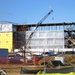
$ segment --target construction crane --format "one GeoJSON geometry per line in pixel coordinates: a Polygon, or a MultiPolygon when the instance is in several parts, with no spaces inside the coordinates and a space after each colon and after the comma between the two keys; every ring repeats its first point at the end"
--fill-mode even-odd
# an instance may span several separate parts
{"type": "Polygon", "coordinates": [[[27,45],[31,39],[34,33],[40,24],[42,24],[42,23],[53,11],[54,10],[50,10],[40,21],[36,24],[34,29],[31,33],[29,37],[27,42],[26,43],[26,47],[27,45]]]}
{"type": "Polygon", "coordinates": [[[29,48],[27,46],[31,39],[36,30],[41,23],[42,25],[42,23],[53,11],[54,10],[50,10],[39,22],[35,25],[34,29],[31,33],[28,39],[27,40],[26,44],[25,42],[24,51],[24,64],[25,62],[25,54],[27,51],[25,50],[29,48]]]}

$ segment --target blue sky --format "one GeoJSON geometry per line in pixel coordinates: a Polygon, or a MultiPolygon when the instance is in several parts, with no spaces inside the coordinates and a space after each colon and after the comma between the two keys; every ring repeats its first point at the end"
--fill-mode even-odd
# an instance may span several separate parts
{"type": "Polygon", "coordinates": [[[17,23],[21,23],[21,24],[23,23],[28,24],[33,23],[31,24],[35,23],[38,23],[52,8],[53,10],[53,11],[44,22],[44,23],[55,22],[74,22],[75,20],[75,0],[0,0],[0,21],[8,21],[17,23]],[[55,19],[52,19],[53,18],[55,19]]]}

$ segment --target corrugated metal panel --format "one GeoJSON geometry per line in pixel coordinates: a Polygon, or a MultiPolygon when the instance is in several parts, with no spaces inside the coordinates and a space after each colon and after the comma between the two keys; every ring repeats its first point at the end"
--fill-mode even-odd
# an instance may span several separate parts
{"type": "Polygon", "coordinates": [[[8,56],[8,49],[0,49],[0,57],[4,57],[8,56]]]}

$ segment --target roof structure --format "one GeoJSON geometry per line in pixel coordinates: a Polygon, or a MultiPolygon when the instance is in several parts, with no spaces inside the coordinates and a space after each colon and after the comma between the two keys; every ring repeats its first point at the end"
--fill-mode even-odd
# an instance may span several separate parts
{"type": "MultiPolygon", "coordinates": [[[[55,26],[68,25],[75,25],[75,22],[53,22],[49,23],[45,23],[39,24],[39,25],[43,26],[41,25],[45,26],[43,25],[55,26]]],[[[6,21],[0,21],[0,24],[10,24],[8,23],[15,25],[23,25],[30,26],[34,26],[38,24],[21,24],[20,24],[12,22],[6,21]]]]}
{"type": "MultiPolygon", "coordinates": [[[[52,22],[54,23],[50,22],[52,23],[43,23],[39,25],[43,26],[41,25],[45,26],[44,25],[54,26],[67,25],[75,25],[75,22],[52,22]]],[[[36,24],[16,24],[18,25],[22,25],[33,26],[38,25],[36,24]]]]}

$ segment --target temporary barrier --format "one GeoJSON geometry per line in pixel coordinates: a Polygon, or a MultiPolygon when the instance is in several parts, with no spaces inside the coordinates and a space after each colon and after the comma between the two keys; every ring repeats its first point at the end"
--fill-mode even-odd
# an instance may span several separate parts
{"type": "Polygon", "coordinates": [[[36,74],[39,75],[75,75],[75,72],[65,73],[47,73],[45,74],[40,71],[36,74]]]}

